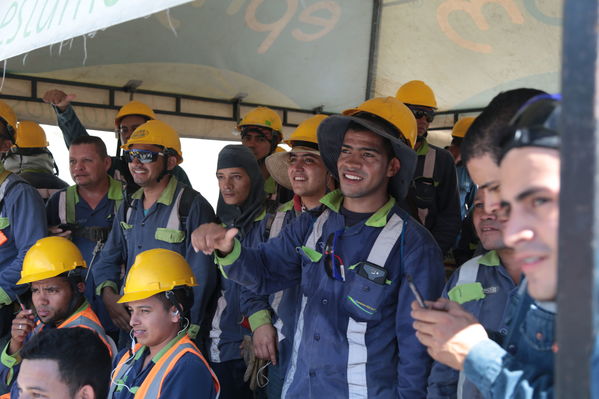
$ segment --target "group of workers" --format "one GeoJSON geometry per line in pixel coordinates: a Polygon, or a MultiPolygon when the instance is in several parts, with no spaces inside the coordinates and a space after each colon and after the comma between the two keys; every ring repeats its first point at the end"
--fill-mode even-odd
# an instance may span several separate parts
{"type": "Polygon", "coordinates": [[[88,134],[70,104],[74,96],[50,89],[43,97],[54,109],[69,152],[69,170],[76,185],[68,186],[54,175],[55,164],[40,126],[31,121],[19,121],[10,106],[0,101],[0,287],[0,383],[9,398],[114,398],[469,398],[546,397],[552,396],[556,279],[556,248],[559,183],[559,98],[533,89],[518,89],[498,94],[478,117],[465,117],[454,126],[452,144],[445,150],[426,141],[437,105],[433,91],[422,81],[410,81],[399,88],[395,97],[376,97],[336,115],[315,115],[301,123],[285,141],[279,114],[266,107],[253,108],[238,124],[242,144],[223,147],[215,170],[220,192],[216,211],[191,185],[182,167],[183,153],[178,133],[142,102],[132,101],[121,108],[114,120],[120,143],[116,156],[110,157],[102,139],[88,134]],[[445,262],[451,258],[461,265],[446,282],[445,262]],[[474,251],[473,235],[480,241],[474,251]],[[470,251],[460,251],[462,241],[470,251]]]}

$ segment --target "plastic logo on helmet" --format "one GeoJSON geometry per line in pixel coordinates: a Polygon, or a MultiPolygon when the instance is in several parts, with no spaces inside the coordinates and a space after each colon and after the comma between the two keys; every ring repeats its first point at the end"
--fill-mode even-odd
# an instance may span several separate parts
{"type": "Polygon", "coordinates": [[[130,139],[139,139],[147,136],[150,133],[145,129],[138,129],[134,131],[135,132],[131,135],[130,139]]]}

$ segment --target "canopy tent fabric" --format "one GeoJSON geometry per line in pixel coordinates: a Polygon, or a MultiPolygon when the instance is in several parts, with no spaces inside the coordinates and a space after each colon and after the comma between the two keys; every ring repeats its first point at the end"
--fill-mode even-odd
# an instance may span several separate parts
{"type": "MultiPolygon", "coordinates": [[[[366,97],[393,95],[401,84],[413,79],[423,80],[435,90],[440,110],[481,108],[499,91],[523,85],[557,92],[562,2],[531,0],[327,0],[196,0],[141,19],[135,19],[83,36],[89,29],[72,34],[73,38],[10,58],[6,62],[6,73],[0,95],[14,106],[19,118],[55,124],[53,111],[39,99],[47,89],[56,87],[77,95],[77,111],[85,125],[93,129],[112,130],[115,110],[131,98],[131,93],[123,88],[129,81],[141,81],[133,96],[155,108],[160,118],[173,125],[183,136],[234,140],[234,122],[255,104],[275,106],[285,121],[285,134],[314,111],[337,112],[362,102],[366,97]]],[[[60,4],[69,10],[77,4],[84,10],[104,8],[105,13],[116,9],[125,0],[60,0],[60,4]]],[[[45,20],[47,26],[60,30],[59,8],[53,15],[50,7],[39,7],[31,16],[32,26],[45,20]]],[[[0,42],[0,55],[23,48],[18,36],[12,43],[0,42]]],[[[452,126],[455,115],[435,119],[435,127],[452,126]]],[[[24,10],[32,0],[13,0],[7,4],[24,10]]],[[[134,16],[146,15],[148,1],[135,1],[139,10],[134,16]]],[[[0,34],[11,26],[7,12],[0,19],[0,34]]],[[[98,18],[91,12],[86,18],[98,18]]]]}

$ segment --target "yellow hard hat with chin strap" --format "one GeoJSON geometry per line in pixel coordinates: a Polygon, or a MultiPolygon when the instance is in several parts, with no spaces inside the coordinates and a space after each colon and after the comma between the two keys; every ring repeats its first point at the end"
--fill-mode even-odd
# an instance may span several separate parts
{"type": "Polygon", "coordinates": [[[131,101],[120,108],[115,118],[115,129],[118,129],[120,124],[121,120],[127,116],[135,115],[139,115],[148,118],[149,120],[153,120],[157,119],[157,118],[153,110],[147,105],[141,102],[137,101],[131,101]]]}
{"type": "Polygon", "coordinates": [[[452,137],[457,138],[463,138],[467,135],[468,130],[476,118],[474,117],[463,117],[456,122],[452,130],[452,137]]]}
{"type": "Polygon", "coordinates": [[[121,145],[121,149],[128,150],[133,146],[137,144],[155,145],[174,150],[177,154],[179,159],[179,163],[183,161],[180,138],[178,134],[174,128],[162,121],[158,120],[151,120],[136,128],[125,145],[121,145]]]}
{"type": "Polygon", "coordinates": [[[86,263],[78,247],[71,241],[63,237],[53,236],[43,238],[39,240],[28,250],[23,261],[21,277],[17,284],[25,284],[54,277],[73,271],[78,268],[86,268],[86,263]]]}
{"type": "Polygon", "coordinates": [[[433,109],[437,109],[437,102],[433,91],[427,84],[420,80],[412,80],[401,86],[397,91],[396,98],[405,104],[428,107],[433,109]]]}
{"type": "Polygon", "coordinates": [[[240,132],[244,126],[257,126],[271,129],[279,134],[282,134],[282,122],[280,117],[277,112],[269,108],[265,107],[257,107],[246,114],[238,124],[237,128],[240,132]]]}
{"type": "Polygon", "coordinates": [[[192,287],[198,285],[195,277],[189,265],[185,259],[181,254],[167,249],[158,248],[142,252],[136,256],[135,261],[128,273],[124,288],[124,294],[118,302],[123,303],[145,299],[162,292],[170,291],[177,287],[182,286],[192,287]]]}
{"type": "Polygon", "coordinates": [[[13,109],[5,102],[0,100],[0,117],[6,124],[7,129],[9,130],[8,132],[10,139],[14,142],[17,126],[17,118],[15,113],[13,109]]]}
{"type": "Polygon", "coordinates": [[[373,115],[382,119],[396,128],[401,136],[408,141],[411,148],[414,148],[417,136],[417,126],[415,118],[409,108],[400,101],[393,97],[377,97],[369,100],[354,108],[348,109],[342,112],[343,115],[353,116],[363,112],[373,115]]]}
{"type": "Polygon", "coordinates": [[[20,121],[17,125],[15,145],[20,148],[44,148],[49,146],[44,130],[38,123],[31,121],[20,121]]]}

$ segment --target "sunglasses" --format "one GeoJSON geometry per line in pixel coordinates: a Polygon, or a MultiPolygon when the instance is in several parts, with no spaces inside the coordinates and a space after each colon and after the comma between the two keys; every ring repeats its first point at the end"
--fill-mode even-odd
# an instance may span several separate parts
{"type": "Polygon", "coordinates": [[[420,109],[411,109],[412,112],[415,118],[418,119],[425,117],[427,121],[427,122],[431,123],[434,119],[434,112],[432,111],[427,111],[420,109]]]}
{"type": "Polygon", "coordinates": [[[344,230],[342,229],[330,234],[327,240],[324,253],[326,257],[324,264],[325,264],[325,270],[330,278],[338,281],[345,282],[345,270],[344,263],[340,256],[335,254],[335,250],[337,241],[340,237],[344,230]]]}
{"type": "Polygon", "coordinates": [[[136,149],[138,150],[132,150],[124,151],[123,155],[127,161],[127,162],[131,163],[136,159],[140,162],[144,164],[155,162],[160,155],[164,156],[164,152],[153,152],[155,151],[136,149]]]}

